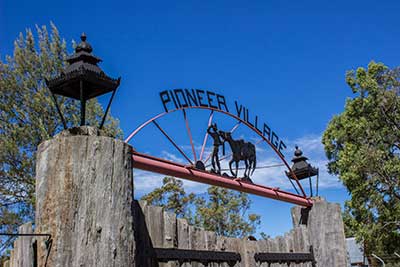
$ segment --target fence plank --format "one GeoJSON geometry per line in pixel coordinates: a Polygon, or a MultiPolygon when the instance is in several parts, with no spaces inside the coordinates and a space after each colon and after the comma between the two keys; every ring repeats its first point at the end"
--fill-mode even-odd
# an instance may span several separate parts
{"type": "MultiPolygon", "coordinates": [[[[148,206],[146,213],[146,222],[150,238],[151,238],[152,247],[155,248],[162,248],[163,246],[163,236],[164,222],[163,209],[162,207],[154,206],[148,206]]],[[[156,259],[154,259],[151,266],[158,266],[163,267],[166,265],[163,263],[158,264],[156,259]]]]}
{"type": "MultiPolygon", "coordinates": [[[[193,226],[189,226],[189,237],[190,247],[191,249],[200,250],[205,250],[205,241],[204,230],[201,228],[193,226]]],[[[191,266],[194,267],[203,267],[205,266],[201,263],[197,262],[192,262],[191,266]]]]}
{"type": "MultiPolygon", "coordinates": [[[[272,239],[271,240],[270,245],[271,243],[271,252],[278,252],[279,250],[279,241],[277,236],[276,238],[272,239]]],[[[276,263],[272,263],[271,266],[272,267],[280,267],[280,264],[276,263]]]]}
{"type": "MultiPolygon", "coordinates": [[[[227,249],[228,245],[227,244],[227,238],[223,236],[217,236],[217,250],[220,251],[230,251],[228,250],[227,249]]],[[[226,263],[221,263],[216,266],[220,265],[218,266],[220,267],[228,267],[228,264],[226,263]]]]}
{"type": "Polygon", "coordinates": [[[256,251],[257,247],[257,243],[258,242],[245,239],[243,239],[242,242],[243,245],[242,250],[242,262],[243,266],[248,267],[256,267],[256,264],[254,259],[254,255],[256,251]]]}
{"type": "Polygon", "coordinates": [[[14,261],[14,250],[13,248],[10,252],[10,258],[9,263],[10,267],[12,267],[14,264],[13,265],[14,261]]]}
{"type": "Polygon", "coordinates": [[[152,247],[152,245],[148,229],[149,219],[147,215],[148,205],[146,201],[139,201],[136,206],[135,217],[136,220],[135,225],[136,229],[135,231],[136,245],[138,249],[137,260],[136,258],[137,266],[154,266],[154,262],[145,254],[150,251],[152,247]]]}
{"type": "Polygon", "coordinates": [[[150,236],[152,241],[153,247],[162,247],[163,245],[163,234],[164,222],[163,209],[162,207],[154,206],[148,206],[147,212],[146,216],[147,215],[146,221],[149,233],[150,236]]]}
{"type": "MultiPolygon", "coordinates": [[[[261,239],[257,241],[257,250],[255,250],[259,253],[268,252],[269,250],[269,244],[268,240],[264,239],[261,239]]],[[[260,263],[256,266],[265,267],[263,266],[267,267],[269,265],[266,263],[260,263]]]]}
{"type": "MultiPolygon", "coordinates": [[[[217,237],[215,232],[209,231],[204,231],[205,239],[205,241],[206,249],[210,251],[216,251],[217,249],[217,237]]],[[[218,266],[219,264],[217,263],[209,263],[208,266],[211,267],[220,267],[218,266]]]]}
{"type": "MultiPolygon", "coordinates": [[[[303,251],[305,251],[309,252],[310,244],[311,246],[308,233],[308,230],[305,225],[300,225],[298,228],[300,229],[301,247],[300,249],[303,251]]],[[[304,263],[302,264],[303,266],[301,267],[312,267],[312,263],[304,263]]]]}
{"type": "MultiPolygon", "coordinates": [[[[177,233],[176,235],[177,227],[177,219],[175,213],[165,212],[165,210],[163,214],[164,218],[164,230],[163,247],[166,248],[176,248],[177,246],[177,233]]],[[[179,265],[178,261],[171,261],[165,264],[164,265],[164,266],[169,267],[178,267],[179,265]]]]}
{"type": "MultiPolygon", "coordinates": [[[[9,263],[8,263],[10,267],[31,267],[33,264],[33,253],[32,242],[33,236],[20,236],[13,242],[13,250],[11,250],[9,263]]],[[[32,228],[32,224],[33,223],[29,222],[22,225],[18,228],[18,233],[23,234],[32,234],[33,232],[32,228]]]]}
{"type": "MultiPolygon", "coordinates": [[[[29,236],[26,236],[18,238],[21,239],[20,246],[20,252],[21,262],[20,267],[31,267],[33,264],[33,250],[32,243],[33,237],[29,236]]],[[[19,233],[28,234],[32,234],[33,232],[32,228],[32,224],[33,223],[29,222],[19,227],[19,233]]]]}
{"type": "Polygon", "coordinates": [[[11,263],[10,265],[13,267],[17,267],[18,265],[18,252],[19,248],[17,240],[16,239],[13,243],[13,251],[11,263]]]}
{"type": "MultiPolygon", "coordinates": [[[[233,252],[240,253],[242,248],[242,244],[243,244],[241,239],[235,238],[227,238],[227,251],[231,251],[233,252]]],[[[235,267],[239,267],[243,266],[243,258],[242,256],[241,262],[237,262],[235,265],[235,267]]],[[[228,264],[227,266],[229,266],[228,264]]]]}
{"type": "MultiPolygon", "coordinates": [[[[189,233],[189,225],[186,219],[178,218],[177,221],[177,234],[178,248],[181,249],[188,249],[190,248],[189,233]]],[[[184,263],[180,266],[183,267],[190,267],[190,263],[184,263]]]]}

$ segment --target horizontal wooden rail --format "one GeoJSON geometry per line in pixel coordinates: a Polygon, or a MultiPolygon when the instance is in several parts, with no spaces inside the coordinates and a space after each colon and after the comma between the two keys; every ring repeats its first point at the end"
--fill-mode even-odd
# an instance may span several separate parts
{"type": "Polygon", "coordinates": [[[313,206],[313,201],[309,198],[283,191],[278,188],[274,188],[243,182],[200,170],[196,169],[191,166],[185,166],[185,165],[154,157],[134,151],[133,154],[133,167],[144,170],[158,173],[207,184],[240,191],[261,196],[295,204],[307,207],[313,206]]]}

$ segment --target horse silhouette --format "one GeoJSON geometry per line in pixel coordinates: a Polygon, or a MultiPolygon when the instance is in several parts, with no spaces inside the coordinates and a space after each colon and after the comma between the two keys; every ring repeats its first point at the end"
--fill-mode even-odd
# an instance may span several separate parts
{"type": "Polygon", "coordinates": [[[229,167],[231,172],[234,177],[237,177],[238,173],[239,163],[240,161],[244,161],[245,165],[244,177],[249,178],[253,174],[256,167],[256,152],[255,145],[249,142],[245,142],[243,139],[237,140],[233,139],[230,132],[219,131],[219,134],[224,141],[228,142],[231,148],[232,152],[232,158],[229,162],[229,167]],[[233,162],[235,162],[236,170],[234,174],[232,167],[233,162]]]}

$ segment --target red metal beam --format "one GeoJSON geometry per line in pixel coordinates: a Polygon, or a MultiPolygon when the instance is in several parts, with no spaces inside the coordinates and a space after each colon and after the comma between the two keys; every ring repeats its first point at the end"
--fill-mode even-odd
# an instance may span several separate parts
{"type": "Polygon", "coordinates": [[[283,191],[277,188],[272,188],[264,186],[253,184],[237,181],[207,172],[199,170],[189,166],[154,157],[134,151],[133,154],[133,167],[144,170],[181,178],[212,185],[219,186],[244,192],[270,198],[303,206],[309,207],[313,205],[312,200],[308,198],[288,192],[283,191]]]}

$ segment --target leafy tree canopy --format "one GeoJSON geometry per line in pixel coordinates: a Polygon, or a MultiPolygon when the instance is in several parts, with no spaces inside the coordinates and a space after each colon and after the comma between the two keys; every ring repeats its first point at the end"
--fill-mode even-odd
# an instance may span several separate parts
{"type": "MultiPolygon", "coordinates": [[[[67,56],[66,43],[60,36],[56,27],[51,23],[51,33],[49,34],[46,26],[36,27],[36,38],[31,29],[27,29],[25,35],[21,33],[14,43],[14,50],[13,55],[5,57],[4,61],[0,58],[0,145],[0,232],[16,232],[16,227],[28,220],[33,220],[34,215],[35,169],[35,154],[37,146],[43,141],[53,136],[63,129],[57,112],[45,83],[45,78],[50,79],[60,74],[65,67],[65,60],[67,56]]],[[[60,97],[58,100],[69,127],[78,125],[80,116],[79,105],[76,101],[60,97]]],[[[102,108],[96,100],[92,100],[87,103],[87,124],[97,126],[104,113],[102,108]]],[[[118,121],[109,116],[104,129],[111,135],[120,137],[122,133],[119,127],[118,121]]]]}
{"type": "Polygon", "coordinates": [[[182,181],[168,176],[163,178],[163,186],[156,188],[151,192],[141,198],[141,199],[147,201],[150,205],[160,206],[164,207],[164,210],[175,213],[179,217],[183,217],[188,218],[192,215],[189,214],[190,210],[189,205],[194,201],[195,197],[193,193],[188,195],[184,189],[182,181]]]}
{"type": "Polygon", "coordinates": [[[209,187],[206,196],[202,196],[191,194],[187,194],[184,189],[182,181],[171,177],[165,177],[163,180],[163,185],[142,197],[142,200],[146,200],[149,204],[154,205],[163,206],[166,210],[174,212],[179,216],[185,218],[193,225],[201,227],[207,230],[214,231],[220,235],[235,237],[244,237],[253,234],[260,223],[260,216],[256,214],[248,214],[251,203],[247,194],[214,186],[209,187]]]}
{"type": "Polygon", "coordinates": [[[366,245],[367,253],[387,253],[391,254],[400,247],[400,91],[400,68],[390,69],[382,63],[371,62],[367,69],[363,68],[349,71],[346,75],[346,80],[355,96],[351,99],[347,99],[344,111],[331,120],[323,136],[323,142],[329,161],[328,168],[330,173],[338,175],[350,194],[352,199],[345,203],[345,211],[344,218],[348,235],[354,235],[360,240],[364,240],[366,245]]]}

